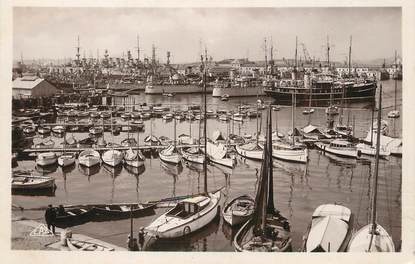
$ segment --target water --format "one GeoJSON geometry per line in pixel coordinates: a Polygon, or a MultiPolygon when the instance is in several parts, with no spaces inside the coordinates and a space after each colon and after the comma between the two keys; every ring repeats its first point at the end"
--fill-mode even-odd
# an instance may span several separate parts
{"type": "MultiPolygon", "coordinates": [[[[294,251],[301,247],[302,238],[311,220],[311,215],[316,207],[324,203],[339,203],[351,209],[354,216],[353,228],[359,228],[367,224],[370,218],[370,187],[374,170],[374,158],[359,161],[323,154],[316,150],[310,150],[310,162],[306,165],[278,161],[274,161],[274,193],[276,206],[289,221],[291,226],[294,251]]],[[[45,205],[124,202],[142,202],[174,196],[198,193],[203,190],[203,170],[201,166],[184,166],[179,169],[173,166],[163,164],[157,159],[146,159],[144,172],[136,173],[123,169],[115,171],[102,166],[90,176],[77,165],[63,171],[57,167],[48,168],[49,171],[39,170],[33,160],[18,161],[20,169],[36,169],[43,174],[53,176],[56,180],[57,189],[54,196],[34,196],[12,195],[12,203],[27,208],[41,207],[45,205]]],[[[401,208],[402,160],[394,156],[380,162],[378,193],[378,221],[392,236],[396,246],[400,245],[401,235],[401,208]]],[[[218,217],[205,228],[184,239],[154,243],[152,250],[187,251],[233,251],[232,239],[236,232],[223,223],[222,217],[218,217]]],[[[234,170],[208,165],[208,189],[213,190],[225,185],[223,202],[238,195],[247,194],[254,196],[257,180],[256,172],[261,163],[238,158],[238,164],[234,170]]],[[[125,247],[130,228],[129,219],[109,222],[91,222],[70,228],[75,231],[125,247]]],[[[236,134],[254,134],[256,130],[256,120],[252,119],[241,124],[220,122],[215,119],[208,119],[208,134],[212,135],[213,131],[219,129],[225,134],[228,128],[236,134]]],[[[176,107],[186,104],[201,104],[201,95],[177,95],[172,98],[139,95],[134,97],[136,102],[159,103],[170,103],[176,107]]],[[[349,117],[350,126],[355,115],[355,135],[361,137],[365,136],[371,120],[371,110],[354,109],[363,105],[353,105],[349,117]]],[[[274,127],[277,118],[279,131],[284,132],[291,130],[291,108],[283,108],[278,112],[273,112],[274,127]]],[[[220,108],[233,109],[241,103],[255,103],[257,98],[232,99],[224,104],[215,98],[208,98],[208,103],[212,109],[220,108]]],[[[153,134],[173,137],[173,122],[166,123],[159,119],[153,119],[153,134]]],[[[384,86],[384,107],[394,105],[393,81],[385,81],[384,86]]],[[[156,215],[134,219],[135,232],[141,226],[145,226],[166,210],[157,208],[156,215]]],[[[324,125],[324,109],[316,109],[310,122],[315,125],[324,125]]],[[[302,115],[302,108],[297,108],[295,118],[297,127],[306,126],[309,117],[302,115]]],[[[401,118],[390,122],[391,134],[401,135],[401,118]]],[[[43,221],[43,211],[23,211],[24,216],[43,221]]],[[[177,135],[189,132],[189,122],[177,122],[177,135]]],[[[105,140],[119,142],[127,136],[125,131],[121,135],[112,137],[109,133],[105,133],[105,140]]],[[[144,122],[146,131],[140,133],[140,142],[149,132],[150,120],[144,122]]],[[[192,124],[192,135],[197,136],[199,125],[195,120],[192,124]]],[[[401,82],[399,82],[398,102],[401,102],[401,82]]],[[[73,133],[76,138],[84,138],[87,134],[73,133]]],[[[382,114],[386,120],[388,109],[382,114]]],[[[347,121],[347,109],[343,120],[347,121]]],[[[265,114],[262,124],[265,128],[265,114]]],[[[55,139],[58,144],[63,139],[55,139]]]]}

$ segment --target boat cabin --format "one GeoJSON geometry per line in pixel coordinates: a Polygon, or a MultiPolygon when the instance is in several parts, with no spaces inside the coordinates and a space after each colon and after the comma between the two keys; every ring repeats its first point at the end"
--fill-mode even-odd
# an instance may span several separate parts
{"type": "Polygon", "coordinates": [[[186,199],[180,202],[170,211],[166,214],[166,216],[182,218],[187,218],[196,214],[202,210],[208,205],[210,200],[208,197],[204,196],[196,196],[198,197],[194,197],[186,199]]]}
{"type": "Polygon", "coordinates": [[[354,148],[354,145],[350,142],[342,140],[335,140],[330,143],[330,147],[335,148],[354,148]]]}

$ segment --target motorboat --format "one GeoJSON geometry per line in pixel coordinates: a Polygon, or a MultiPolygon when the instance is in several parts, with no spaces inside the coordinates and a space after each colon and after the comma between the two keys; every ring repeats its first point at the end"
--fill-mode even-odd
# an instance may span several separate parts
{"type": "Polygon", "coordinates": [[[112,149],[105,151],[102,155],[102,161],[106,164],[113,167],[120,165],[123,160],[124,156],[123,152],[122,152],[118,150],[112,149]]]}
{"type": "Polygon", "coordinates": [[[327,152],[343,157],[354,158],[359,158],[361,155],[361,151],[357,149],[355,145],[352,143],[346,140],[337,139],[332,141],[329,144],[321,142],[317,142],[316,141],[315,146],[321,150],[327,152]]]}

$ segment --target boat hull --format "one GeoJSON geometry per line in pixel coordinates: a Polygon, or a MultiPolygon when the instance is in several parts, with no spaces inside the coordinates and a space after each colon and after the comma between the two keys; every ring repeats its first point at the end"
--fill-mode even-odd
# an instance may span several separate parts
{"type": "MultiPolygon", "coordinates": [[[[221,196],[221,190],[217,191],[217,192],[209,194],[210,199],[210,204],[199,213],[181,221],[177,225],[167,228],[163,231],[158,231],[161,226],[155,226],[149,225],[145,230],[153,236],[157,238],[175,238],[184,236],[196,231],[202,228],[212,221],[217,215],[218,211],[219,204],[221,196]]],[[[165,214],[159,217],[160,218],[166,219],[166,224],[168,224],[169,218],[166,218],[165,214]]],[[[157,219],[153,222],[156,222],[160,219],[157,219]]]]}
{"type": "Polygon", "coordinates": [[[265,95],[264,88],[260,86],[256,87],[231,87],[229,88],[215,87],[212,92],[212,96],[215,97],[221,97],[225,95],[228,95],[228,97],[239,97],[258,96],[256,95],[261,96],[265,95]]]}
{"type": "Polygon", "coordinates": [[[237,145],[235,148],[236,148],[237,153],[241,156],[245,158],[256,160],[262,160],[263,158],[263,150],[246,150],[237,145]]]}
{"type": "Polygon", "coordinates": [[[323,151],[336,155],[341,157],[352,158],[359,158],[361,154],[362,153],[358,150],[357,149],[353,150],[345,150],[334,148],[332,148],[327,144],[316,142],[315,145],[318,148],[323,151]]]}
{"type": "MultiPolygon", "coordinates": [[[[368,252],[371,236],[370,231],[372,228],[372,223],[363,227],[357,232],[353,236],[349,244],[348,249],[349,252],[368,252]]],[[[395,247],[392,239],[385,229],[381,226],[377,224],[376,231],[380,234],[374,236],[370,250],[370,252],[395,252],[395,247]]]]}
{"type": "MultiPolygon", "coordinates": [[[[181,94],[198,93],[203,93],[204,90],[202,86],[192,84],[186,85],[174,85],[171,84],[167,85],[147,85],[145,89],[145,94],[149,94],[156,95],[154,94],[173,93],[181,94]]],[[[206,88],[206,93],[211,93],[214,87],[208,86],[206,88]]]]}
{"type": "Polygon", "coordinates": [[[232,209],[232,204],[239,200],[243,199],[242,200],[251,202],[252,208],[253,209],[255,201],[252,197],[245,195],[236,198],[231,201],[226,205],[224,207],[222,214],[225,222],[229,224],[231,226],[236,226],[244,223],[249,220],[252,216],[253,212],[253,210],[249,211],[244,212],[246,213],[234,212],[232,209]]]}
{"type": "Polygon", "coordinates": [[[62,167],[70,166],[71,165],[75,163],[75,157],[71,156],[62,156],[58,158],[58,165],[62,167]]]}
{"type": "Polygon", "coordinates": [[[307,163],[308,161],[308,149],[306,148],[301,150],[280,149],[273,149],[273,151],[272,156],[277,159],[285,161],[303,163],[307,163]]]}

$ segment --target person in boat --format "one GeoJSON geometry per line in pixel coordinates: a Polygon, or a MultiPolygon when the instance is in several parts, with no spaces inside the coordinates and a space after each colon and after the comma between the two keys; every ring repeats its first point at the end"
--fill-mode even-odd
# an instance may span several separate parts
{"type": "Polygon", "coordinates": [[[58,209],[57,210],[57,214],[58,216],[62,216],[66,214],[65,209],[63,206],[64,205],[59,205],[58,209]]]}
{"type": "Polygon", "coordinates": [[[144,227],[140,227],[138,234],[138,238],[139,250],[143,250],[144,243],[145,237],[144,227]]]}
{"type": "Polygon", "coordinates": [[[45,212],[45,219],[47,226],[48,229],[51,230],[54,235],[55,235],[55,228],[56,212],[55,207],[54,209],[50,203],[48,206],[48,207],[45,212]]]}

